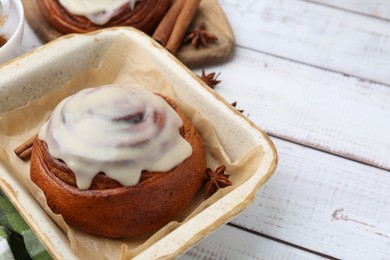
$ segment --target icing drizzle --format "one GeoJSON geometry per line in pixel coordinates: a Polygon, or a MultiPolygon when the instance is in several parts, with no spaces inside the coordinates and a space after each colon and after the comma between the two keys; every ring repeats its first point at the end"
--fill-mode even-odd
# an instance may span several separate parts
{"type": "Polygon", "coordinates": [[[39,138],[47,143],[49,153],[52,157],[63,160],[75,175],[78,188],[83,189],[88,189],[96,173],[103,172],[112,179],[116,180],[124,186],[130,186],[138,184],[142,170],[162,172],[169,171],[178,165],[192,154],[192,147],[180,134],[179,130],[183,123],[180,117],[168,103],[161,97],[139,86],[108,85],[95,88],[85,89],[65,99],[56,107],[48,121],[44,124],[39,133],[39,138]]]}
{"type": "Polygon", "coordinates": [[[81,15],[86,17],[95,24],[99,25],[103,25],[107,23],[114,16],[115,16],[123,5],[129,4],[130,8],[133,10],[136,2],[142,0],[59,0],[60,4],[69,12],[76,15],[81,15]]]}

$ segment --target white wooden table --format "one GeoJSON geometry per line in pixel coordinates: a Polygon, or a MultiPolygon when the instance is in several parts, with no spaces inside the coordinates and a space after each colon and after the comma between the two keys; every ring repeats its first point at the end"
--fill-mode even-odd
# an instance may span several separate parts
{"type": "MultiPolygon", "coordinates": [[[[243,213],[184,254],[181,259],[313,259],[323,257],[333,259],[390,259],[390,0],[219,0],[235,32],[237,47],[234,59],[224,64],[206,68],[209,72],[221,72],[222,82],[215,90],[229,102],[238,101],[238,109],[245,109],[244,114],[266,131],[276,144],[279,154],[279,165],[275,174],[257,194],[255,202],[243,213]]],[[[27,25],[21,54],[42,44],[27,25]]]]}

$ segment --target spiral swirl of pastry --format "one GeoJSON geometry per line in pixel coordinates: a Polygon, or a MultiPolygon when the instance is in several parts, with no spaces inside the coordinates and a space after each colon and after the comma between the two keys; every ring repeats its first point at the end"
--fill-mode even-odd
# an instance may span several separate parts
{"type": "Polygon", "coordinates": [[[51,156],[62,160],[75,174],[78,189],[88,189],[94,177],[100,172],[104,172],[106,176],[117,181],[124,186],[132,186],[138,184],[142,170],[161,172],[169,171],[190,156],[192,152],[191,146],[180,134],[179,130],[183,123],[180,117],[170,105],[161,97],[141,87],[132,86],[109,85],[95,88],[85,89],[62,101],[56,108],[49,119],[41,129],[39,133],[39,139],[45,141],[51,156]]]}
{"type": "MultiPolygon", "coordinates": [[[[130,237],[154,231],[171,221],[192,199],[201,187],[205,177],[206,165],[206,154],[205,145],[201,137],[192,123],[174,101],[162,95],[156,95],[149,93],[159,98],[175,111],[184,124],[179,130],[180,134],[190,145],[192,149],[191,155],[177,166],[166,172],[143,171],[139,183],[133,186],[125,186],[107,176],[105,172],[98,173],[93,179],[90,188],[86,190],[78,189],[76,181],[76,174],[68,167],[73,161],[66,162],[53,158],[47,142],[36,137],[32,150],[30,170],[31,179],[44,193],[49,207],[54,213],[62,215],[66,222],[87,232],[97,235],[115,238],[130,237]]],[[[103,149],[102,144],[108,144],[108,150],[113,150],[111,141],[108,133],[120,133],[122,128],[127,135],[127,129],[140,130],[144,133],[151,131],[162,134],[169,121],[169,113],[161,113],[153,104],[150,106],[142,101],[135,101],[144,91],[137,91],[137,97],[131,98],[125,98],[130,91],[114,86],[103,89],[83,90],[81,96],[75,93],[76,99],[70,98],[58,106],[65,106],[67,111],[72,109],[76,113],[72,116],[67,115],[61,116],[62,107],[57,111],[60,128],[54,127],[53,115],[40,134],[53,138],[61,143],[61,153],[68,154],[67,148],[80,154],[88,142],[87,160],[91,160],[91,154],[96,140],[99,144],[99,150],[103,149]],[[76,133],[75,141],[66,132],[67,139],[63,139],[61,135],[63,130],[74,132],[66,122],[82,120],[98,121],[115,129],[104,129],[100,126],[95,126],[91,129],[87,130],[77,127],[82,132],[76,133]],[[90,112],[86,107],[87,101],[99,105],[90,112]],[[150,123],[139,120],[146,114],[150,115],[150,123]],[[112,100],[118,104],[106,104],[113,94],[116,97],[112,100]],[[67,106],[75,102],[78,107],[71,109],[67,106]],[[147,124],[152,124],[152,130],[146,131],[147,124]],[[79,150],[80,144],[75,142],[81,142],[82,149],[79,150]],[[99,92],[103,95],[98,95],[92,92],[99,92]],[[49,127],[52,133],[46,133],[49,127]],[[135,104],[141,105],[139,110],[135,104]],[[121,124],[128,124],[127,128],[121,124]]],[[[135,144],[137,149],[143,145],[144,137],[143,133],[138,141],[123,140],[118,142],[120,149],[129,144],[135,144]]],[[[88,169],[96,163],[101,164],[100,160],[91,162],[88,169]]],[[[159,156],[165,157],[166,150],[162,150],[159,156]]],[[[104,164],[111,164],[107,160],[103,157],[104,164]]],[[[84,162],[84,157],[77,157],[80,161],[84,162]]],[[[114,166],[122,164],[120,160],[114,166]]],[[[180,156],[179,150],[175,156],[180,156]]],[[[118,136],[112,138],[117,141],[118,136]]]]}
{"type": "Polygon", "coordinates": [[[49,23],[59,31],[65,34],[70,33],[82,33],[89,32],[104,28],[119,26],[130,26],[138,29],[148,34],[151,34],[168,9],[170,4],[170,0],[144,0],[136,2],[134,9],[133,10],[129,4],[126,4],[116,10],[111,19],[106,24],[97,24],[93,22],[85,16],[74,14],[69,11],[57,0],[36,0],[39,6],[43,15],[49,23]]]}

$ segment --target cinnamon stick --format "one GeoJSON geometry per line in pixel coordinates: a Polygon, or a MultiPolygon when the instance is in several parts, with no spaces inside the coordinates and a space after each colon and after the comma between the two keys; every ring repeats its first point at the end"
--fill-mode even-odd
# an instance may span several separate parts
{"type": "Polygon", "coordinates": [[[175,54],[179,47],[191,22],[195,15],[201,0],[186,0],[184,5],[177,18],[175,23],[168,41],[165,47],[168,50],[173,54],[175,54]]]}
{"type": "Polygon", "coordinates": [[[33,143],[37,136],[37,134],[34,135],[20,145],[14,149],[15,154],[20,158],[20,159],[25,160],[29,159],[31,156],[31,154],[33,143]]]}
{"type": "Polygon", "coordinates": [[[33,147],[30,147],[28,148],[18,155],[18,156],[21,160],[25,161],[31,158],[32,148],[33,147]]]}
{"type": "Polygon", "coordinates": [[[166,46],[166,45],[171,34],[172,30],[179,15],[183,7],[186,0],[176,0],[159,24],[152,36],[152,38],[159,42],[162,46],[166,46]]]}

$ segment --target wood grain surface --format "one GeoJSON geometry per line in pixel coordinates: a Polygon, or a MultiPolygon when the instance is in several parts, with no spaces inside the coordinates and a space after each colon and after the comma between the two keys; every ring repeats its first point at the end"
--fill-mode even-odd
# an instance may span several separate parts
{"type": "MultiPolygon", "coordinates": [[[[216,0],[203,0],[199,6],[198,11],[190,28],[195,28],[203,22],[205,22],[208,31],[216,35],[219,39],[214,43],[210,44],[206,47],[202,46],[196,49],[189,45],[182,46],[176,55],[182,62],[188,66],[195,67],[204,66],[205,64],[218,63],[229,59],[235,48],[235,42],[233,34],[228,21],[225,16],[221,8],[216,0]]],[[[25,10],[26,18],[30,25],[43,42],[48,42],[63,36],[63,34],[59,32],[47,23],[40,11],[36,2],[37,0],[22,0],[25,10]]]]}
{"type": "Polygon", "coordinates": [[[342,0],[344,1],[336,0],[306,0],[304,1],[320,4],[326,5],[332,7],[341,9],[347,11],[354,12],[358,14],[370,16],[379,19],[390,20],[390,1],[386,0],[342,0]]]}
{"type": "Polygon", "coordinates": [[[338,157],[285,141],[273,138],[279,153],[279,165],[274,175],[264,187],[258,193],[255,202],[245,211],[233,221],[234,224],[301,246],[334,257],[344,259],[384,259],[390,255],[390,196],[390,175],[388,171],[373,168],[363,164],[338,157]]]}
{"type": "Polygon", "coordinates": [[[359,77],[365,79],[390,85],[390,74],[388,70],[390,63],[390,53],[388,47],[390,43],[390,37],[389,22],[333,8],[304,1],[292,0],[266,1],[251,0],[238,2],[234,0],[220,0],[221,5],[225,13],[231,22],[233,30],[236,34],[236,40],[238,45],[317,67],[359,77]]]}
{"type": "Polygon", "coordinates": [[[247,232],[242,231],[232,226],[226,225],[221,228],[190,250],[189,250],[182,256],[178,258],[179,260],[192,259],[245,259],[249,260],[262,259],[298,259],[305,260],[318,259],[317,255],[294,248],[247,232]]]}
{"type": "MultiPolygon", "coordinates": [[[[337,73],[324,70],[241,47],[237,47],[233,62],[218,66],[208,67],[206,71],[215,71],[222,74],[218,78],[223,81],[214,89],[229,102],[238,101],[238,109],[244,109],[244,114],[270,134],[274,136],[302,144],[344,157],[363,162],[384,169],[390,169],[390,147],[389,140],[390,124],[385,122],[390,116],[390,87],[337,73]]],[[[199,70],[195,72],[200,74],[199,70]]]]}

